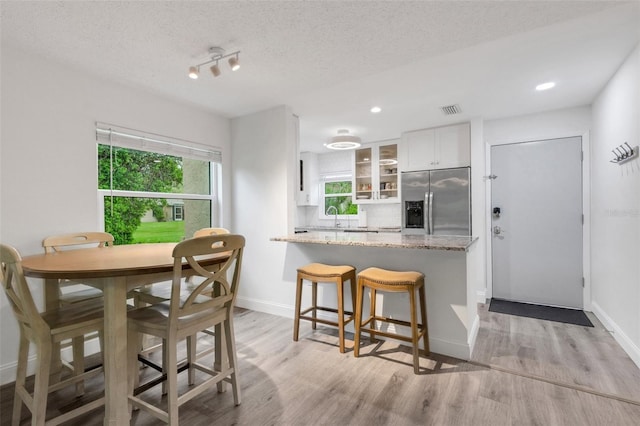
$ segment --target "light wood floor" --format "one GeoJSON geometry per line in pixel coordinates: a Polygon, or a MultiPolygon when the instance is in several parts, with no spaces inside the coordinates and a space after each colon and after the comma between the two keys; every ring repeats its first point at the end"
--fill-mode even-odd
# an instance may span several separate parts
{"type": "MultiPolygon", "coordinates": [[[[640,425],[640,372],[598,322],[593,329],[487,312],[486,306],[481,305],[480,314],[482,323],[472,362],[467,362],[433,354],[421,360],[422,374],[414,376],[410,351],[391,343],[370,344],[366,338],[360,358],[355,359],[350,349],[343,355],[338,351],[336,330],[319,326],[315,333],[307,322],[301,323],[300,342],[292,342],[292,320],[252,311],[239,311],[235,318],[243,404],[234,408],[232,393],[206,393],[182,406],[180,420],[183,425],[477,425],[640,425]]],[[[0,390],[0,426],[9,425],[14,388],[9,384],[0,390]]],[[[62,405],[72,394],[58,391],[50,395],[51,411],[67,409],[62,405]]],[[[102,425],[102,411],[97,410],[72,425],[102,425]]],[[[159,423],[145,413],[136,413],[131,421],[131,425],[151,425],[159,423]]],[[[98,378],[87,384],[88,398],[94,397],[102,386],[102,380],[98,378]]],[[[153,389],[151,399],[160,400],[159,392],[153,389]]]]}

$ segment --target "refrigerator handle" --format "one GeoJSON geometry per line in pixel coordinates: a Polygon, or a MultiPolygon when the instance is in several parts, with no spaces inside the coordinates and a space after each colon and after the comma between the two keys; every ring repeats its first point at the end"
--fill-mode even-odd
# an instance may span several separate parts
{"type": "Polygon", "coordinates": [[[430,234],[429,225],[429,192],[425,192],[424,197],[424,209],[423,213],[424,217],[424,226],[426,234],[430,234]]]}
{"type": "Polygon", "coordinates": [[[428,219],[429,221],[428,225],[429,229],[429,233],[430,235],[434,233],[433,224],[433,196],[433,192],[429,192],[429,197],[428,195],[429,200],[428,215],[429,215],[428,219]]]}

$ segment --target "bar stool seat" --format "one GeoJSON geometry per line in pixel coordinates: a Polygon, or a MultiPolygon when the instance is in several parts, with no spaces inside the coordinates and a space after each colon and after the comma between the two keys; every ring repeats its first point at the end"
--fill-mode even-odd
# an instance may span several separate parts
{"type": "Polygon", "coordinates": [[[419,340],[424,338],[424,350],[426,355],[430,354],[427,323],[424,278],[423,273],[411,271],[392,271],[374,267],[370,267],[360,272],[357,276],[357,296],[355,322],[354,356],[359,357],[360,335],[361,331],[370,333],[370,339],[375,340],[375,335],[390,337],[404,341],[412,342],[413,354],[414,374],[419,372],[419,340]],[[408,292],[410,301],[410,322],[376,315],[376,291],[393,292],[408,292]],[[376,321],[411,327],[411,337],[376,329],[376,321]],[[362,317],[362,308],[365,288],[369,288],[371,301],[369,317],[363,322],[362,317]],[[421,323],[417,323],[417,317],[415,295],[417,289],[419,293],[421,323]],[[365,328],[368,324],[370,328],[365,328]]]}
{"type": "Polygon", "coordinates": [[[341,354],[345,352],[344,335],[344,326],[353,320],[353,313],[355,310],[355,299],[356,273],[354,267],[346,265],[329,265],[318,263],[312,263],[297,269],[296,303],[295,312],[293,340],[298,342],[299,328],[299,324],[301,319],[312,322],[312,329],[316,330],[316,323],[320,323],[328,325],[337,326],[339,333],[339,345],[341,354]],[[317,286],[318,282],[325,283],[332,283],[336,284],[337,290],[337,309],[329,307],[321,306],[317,306],[317,286]],[[304,310],[301,310],[301,304],[303,285],[303,280],[311,281],[312,285],[312,306],[304,310]],[[344,311],[344,285],[345,281],[350,281],[352,300],[352,311],[344,311]],[[316,317],[318,311],[332,312],[337,314],[337,322],[316,317]],[[304,315],[311,312],[311,316],[304,315]]]}

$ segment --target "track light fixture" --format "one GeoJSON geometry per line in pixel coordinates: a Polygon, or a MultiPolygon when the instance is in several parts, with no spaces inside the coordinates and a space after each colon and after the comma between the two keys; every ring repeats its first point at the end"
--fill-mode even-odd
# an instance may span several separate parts
{"type": "Polygon", "coordinates": [[[239,55],[240,51],[236,51],[228,54],[225,53],[225,49],[218,47],[210,47],[208,53],[210,59],[189,68],[189,77],[193,79],[197,79],[199,75],[200,67],[211,63],[215,63],[209,68],[214,77],[218,77],[221,73],[219,66],[219,61],[229,57],[228,64],[234,72],[240,68],[239,59],[239,55]]]}
{"type": "Polygon", "coordinates": [[[232,71],[237,71],[240,67],[237,53],[235,57],[231,57],[228,61],[232,71]]]}
{"type": "Polygon", "coordinates": [[[210,67],[210,69],[214,77],[216,77],[220,75],[221,73],[220,68],[219,70],[218,62],[215,63],[215,64],[210,67]]]}

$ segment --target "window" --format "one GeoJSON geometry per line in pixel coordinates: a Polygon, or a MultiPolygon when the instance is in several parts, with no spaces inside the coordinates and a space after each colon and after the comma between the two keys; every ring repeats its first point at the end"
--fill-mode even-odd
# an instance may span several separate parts
{"type": "Polygon", "coordinates": [[[101,217],[100,222],[104,224],[104,230],[112,234],[116,244],[129,244],[155,242],[177,242],[189,237],[198,229],[205,227],[220,226],[219,201],[215,194],[219,192],[221,169],[220,152],[189,145],[177,140],[106,125],[97,125],[98,190],[101,217]]]}
{"type": "Polygon", "coordinates": [[[183,205],[174,205],[173,208],[173,220],[177,221],[181,221],[184,220],[183,211],[183,205]]]}
{"type": "Polygon", "coordinates": [[[357,205],[352,203],[352,180],[345,180],[344,176],[338,177],[325,177],[321,184],[321,192],[324,202],[324,210],[320,212],[320,217],[328,219],[334,217],[334,214],[343,215],[358,215],[358,210],[357,205]]]}

